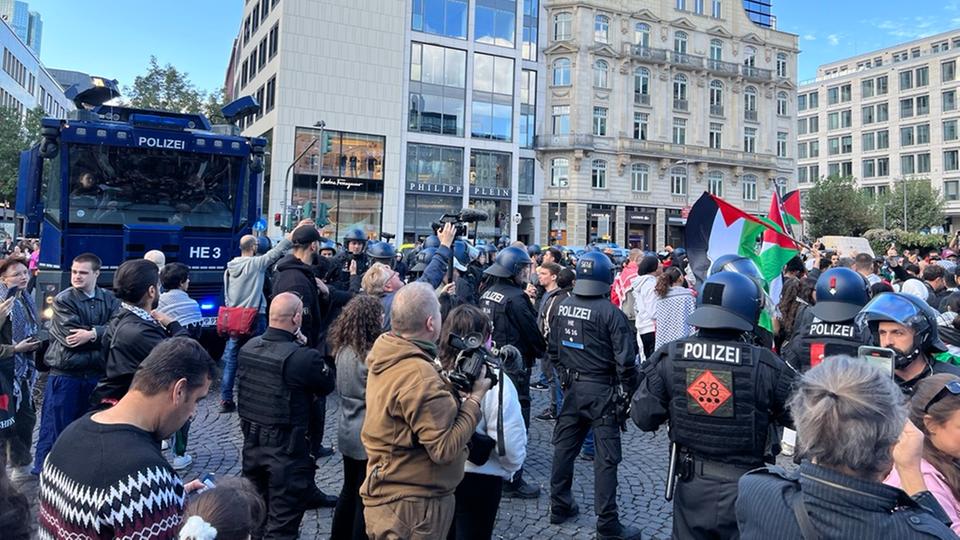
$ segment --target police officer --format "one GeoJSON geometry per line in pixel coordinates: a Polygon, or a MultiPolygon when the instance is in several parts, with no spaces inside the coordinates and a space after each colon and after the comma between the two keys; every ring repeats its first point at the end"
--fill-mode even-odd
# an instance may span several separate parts
{"type": "Polygon", "coordinates": [[[593,428],[596,448],[594,497],[597,516],[597,538],[640,538],[639,530],[620,524],[616,500],[618,464],[621,460],[620,429],[624,421],[627,401],[637,385],[638,374],[636,369],[637,347],[635,333],[625,315],[607,299],[613,281],[614,267],[607,255],[597,252],[583,254],[578,262],[572,296],[562,301],[550,330],[549,358],[558,366],[565,391],[563,403],[553,436],[554,452],[551,482],[551,523],[558,524],[578,514],[579,510],[571,491],[574,463],[589,429],[593,428]]]}
{"type": "MultiPolygon", "coordinates": [[[[763,294],[763,301],[761,319],[768,321],[771,328],[773,323],[774,309],[773,302],[766,293],[766,282],[758,266],[753,260],[742,256],[729,254],[718,257],[711,265],[708,274],[710,276],[720,272],[735,272],[746,276],[756,283],[763,294]]],[[[765,348],[772,349],[774,345],[774,335],[772,331],[759,323],[749,334],[752,343],[765,348]]]]}
{"type": "Polygon", "coordinates": [[[355,293],[359,292],[359,286],[355,285],[351,288],[350,271],[351,261],[356,261],[356,275],[363,276],[371,264],[366,252],[367,244],[367,238],[360,229],[351,229],[345,235],[343,240],[345,251],[334,258],[334,268],[330,276],[330,285],[344,291],[349,291],[355,293]]]}
{"type": "MultiPolygon", "coordinates": [[[[666,421],[670,421],[671,467],[677,474],[667,480],[670,487],[679,476],[674,500],[673,539],[736,538],[738,533],[734,507],[737,495],[737,483],[741,475],[773,459],[766,453],[770,424],[787,420],[786,402],[797,373],[768,349],[750,344],[744,336],[756,328],[762,307],[763,291],[758,284],[746,276],[733,272],[720,272],[709,277],[704,283],[697,302],[698,306],[687,321],[699,329],[697,335],[672,342],[658,349],[643,366],[643,379],[632,401],[631,418],[643,431],[655,431],[666,421]]],[[[668,500],[673,496],[668,486],[668,500]]]]}
{"type": "Polygon", "coordinates": [[[244,440],[242,454],[242,474],[251,481],[266,502],[267,516],[262,535],[267,538],[296,538],[304,511],[310,508],[335,506],[338,498],[321,493],[314,484],[315,461],[310,457],[310,445],[307,436],[311,405],[315,395],[325,395],[334,389],[334,376],[317,350],[305,346],[306,340],[301,331],[303,304],[295,294],[281,292],[272,301],[269,308],[269,327],[262,335],[251,339],[241,349],[238,356],[238,409],[244,440]]]}
{"type": "Polygon", "coordinates": [[[396,263],[396,251],[393,245],[383,241],[378,241],[372,243],[367,249],[366,253],[371,265],[374,263],[382,263],[393,269],[396,263]]]}
{"type": "MultiPolygon", "coordinates": [[[[521,351],[523,361],[517,370],[506,370],[517,390],[525,426],[529,429],[530,413],[530,370],[535,361],[547,348],[536,322],[536,312],[524,290],[532,270],[532,261],[524,249],[511,246],[504,249],[497,254],[494,264],[485,270],[484,274],[491,277],[482,293],[479,306],[493,323],[493,340],[498,346],[513,345],[521,351]]],[[[527,484],[523,479],[521,470],[514,476],[514,480],[504,484],[503,496],[510,498],[539,498],[539,487],[527,484]]]]}
{"type": "Polygon", "coordinates": [[[870,344],[869,331],[855,323],[854,318],[869,300],[869,291],[867,283],[860,274],[849,268],[841,267],[828,270],[817,279],[816,290],[817,301],[807,312],[790,341],[783,350],[784,360],[800,372],[805,372],[827,357],[838,355],[857,356],[859,347],[870,344]]]}
{"type": "Polygon", "coordinates": [[[894,373],[896,382],[908,394],[912,394],[915,384],[931,374],[946,373],[960,376],[960,366],[956,365],[957,358],[947,352],[947,346],[940,340],[937,322],[937,313],[924,301],[912,295],[900,293],[883,293],[872,299],[861,311],[855,319],[858,324],[867,328],[872,336],[874,345],[894,350],[894,373]]]}

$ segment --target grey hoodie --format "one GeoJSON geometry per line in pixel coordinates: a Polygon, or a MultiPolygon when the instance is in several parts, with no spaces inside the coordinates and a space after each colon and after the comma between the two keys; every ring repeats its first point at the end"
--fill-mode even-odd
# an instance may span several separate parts
{"type": "Polygon", "coordinates": [[[224,275],[225,289],[225,305],[229,307],[259,307],[261,314],[266,312],[267,302],[263,295],[263,289],[266,271],[272,265],[277,262],[292,245],[288,239],[284,238],[265,254],[257,256],[239,256],[228,262],[224,275]]]}

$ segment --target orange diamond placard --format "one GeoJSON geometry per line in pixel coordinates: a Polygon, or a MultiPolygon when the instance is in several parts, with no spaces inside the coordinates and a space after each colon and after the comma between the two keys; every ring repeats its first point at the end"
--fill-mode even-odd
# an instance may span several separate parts
{"type": "Polygon", "coordinates": [[[711,415],[728,400],[732,396],[732,392],[728,389],[726,385],[709,370],[705,370],[690,383],[687,388],[687,392],[691,397],[706,413],[711,415]]]}

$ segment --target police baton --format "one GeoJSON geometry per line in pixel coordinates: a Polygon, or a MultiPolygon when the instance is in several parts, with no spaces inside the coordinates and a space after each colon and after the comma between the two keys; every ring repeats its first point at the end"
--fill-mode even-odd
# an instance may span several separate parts
{"type": "Polygon", "coordinates": [[[670,451],[670,459],[668,469],[668,474],[666,482],[665,495],[665,501],[672,501],[676,487],[677,467],[679,456],[678,446],[675,442],[671,442],[670,451]]]}

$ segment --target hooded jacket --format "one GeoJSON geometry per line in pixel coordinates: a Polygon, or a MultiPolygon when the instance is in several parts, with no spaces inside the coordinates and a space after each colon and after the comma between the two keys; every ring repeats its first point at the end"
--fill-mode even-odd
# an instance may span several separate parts
{"type": "Polygon", "coordinates": [[[381,335],[374,344],[367,358],[366,412],[361,438],[368,457],[367,476],[359,491],[366,507],[383,505],[405,498],[439,498],[453,494],[463,477],[467,453],[467,444],[480,419],[480,406],[470,398],[459,404],[451,385],[442,376],[432,354],[412,341],[390,333],[381,335]]]}
{"type": "Polygon", "coordinates": [[[267,302],[263,295],[265,275],[270,266],[277,262],[292,245],[289,239],[284,238],[265,254],[257,256],[239,256],[228,262],[224,275],[225,291],[225,305],[231,307],[259,307],[261,313],[266,313],[267,302]]]}
{"type": "Polygon", "coordinates": [[[316,275],[313,267],[304,263],[291,253],[281,259],[277,264],[272,286],[273,297],[286,292],[296,293],[303,302],[303,311],[302,332],[307,338],[307,345],[312,348],[316,348],[319,340],[321,322],[326,314],[320,310],[324,307],[328,307],[324,301],[322,305],[316,281],[316,275]]]}

